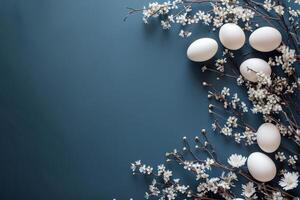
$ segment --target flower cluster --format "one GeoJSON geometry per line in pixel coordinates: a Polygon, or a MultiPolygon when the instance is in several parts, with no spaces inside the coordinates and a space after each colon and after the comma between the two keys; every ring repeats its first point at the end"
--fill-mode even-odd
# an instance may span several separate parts
{"type": "Polygon", "coordinates": [[[203,85],[212,89],[208,93],[208,98],[213,99],[223,104],[223,108],[229,113],[230,113],[228,117],[223,116],[218,110],[222,110],[222,107],[213,104],[209,104],[209,113],[214,115],[220,120],[216,120],[212,125],[212,129],[215,131],[219,131],[222,134],[229,137],[233,137],[236,142],[239,143],[243,142],[247,145],[251,145],[255,143],[256,139],[256,134],[254,130],[250,125],[245,122],[244,117],[244,113],[248,112],[247,104],[238,97],[237,92],[232,95],[230,93],[230,88],[225,87],[219,92],[210,84],[204,82],[203,85]]]}
{"type": "MultiPolygon", "coordinates": [[[[176,163],[189,173],[194,175],[197,186],[196,188],[191,185],[185,185],[181,179],[173,176],[173,171],[169,169],[166,164],[159,164],[156,168],[156,170],[152,170],[154,167],[147,166],[140,161],[136,161],[130,165],[134,175],[141,174],[152,179],[152,181],[149,185],[148,190],[145,194],[145,198],[156,197],[161,200],[168,200],[189,198],[196,199],[233,199],[239,197],[243,197],[247,199],[256,199],[259,197],[266,199],[289,199],[294,197],[290,194],[285,192],[278,187],[271,186],[266,183],[260,183],[252,179],[249,175],[243,168],[247,159],[246,157],[238,154],[234,154],[230,155],[227,161],[229,165],[218,160],[213,146],[208,139],[206,130],[202,130],[200,137],[196,136],[194,140],[194,149],[187,138],[183,137],[183,146],[182,150],[175,150],[166,153],[166,161],[168,165],[172,162],[176,163]],[[246,184],[237,185],[239,180],[245,180],[246,184]],[[219,176],[213,176],[217,171],[222,170],[219,176]],[[235,187],[240,187],[240,190],[234,190],[235,187]]],[[[294,189],[298,184],[298,173],[292,172],[285,172],[278,184],[285,190],[294,189]]]]}
{"type": "MultiPolygon", "coordinates": [[[[275,27],[279,27],[284,33],[283,42],[268,60],[273,72],[270,76],[260,71],[254,71],[257,81],[253,82],[248,81],[240,75],[235,61],[236,53],[225,49],[222,56],[217,58],[210,66],[207,64],[201,68],[203,73],[215,73],[218,81],[222,78],[234,79],[239,87],[245,90],[245,99],[228,87],[217,88],[211,83],[204,81],[202,85],[208,88],[208,97],[210,101],[207,111],[215,117],[212,127],[214,131],[232,139],[239,144],[256,145],[256,129],[250,124],[249,115],[264,122],[270,122],[276,125],[284,139],[288,139],[300,146],[300,127],[298,123],[300,115],[300,109],[298,102],[300,79],[297,75],[297,65],[300,60],[299,50],[300,44],[299,33],[300,0],[285,1],[264,0],[260,1],[252,0],[172,0],[161,3],[155,2],[150,4],[142,9],[129,9],[129,14],[142,11],[144,23],[148,23],[153,18],[157,18],[163,30],[171,29],[175,24],[180,26],[179,36],[185,38],[192,35],[191,25],[202,23],[210,27],[213,31],[218,29],[225,23],[232,23],[239,24],[245,32],[266,24],[275,27]],[[204,10],[200,5],[206,5],[204,10]]],[[[298,187],[299,171],[298,153],[286,147],[280,146],[279,150],[275,153],[274,158],[279,163],[278,174],[281,178],[277,184],[260,183],[252,178],[245,168],[246,157],[236,153],[229,156],[225,163],[217,159],[217,153],[206,137],[206,132],[202,130],[201,135],[204,139],[203,143],[197,135],[194,139],[195,145],[193,149],[185,137],[183,139],[184,146],[180,152],[176,150],[166,153],[167,163],[173,160],[189,173],[194,174],[196,187],[191,184],[186,186],[180,178],[175,178],[172,170],[168,169],[167,164],[158,165],[157,170],[138,161],[132,164],[133,174],[142,174],[153,179],[145,198],[156,197],[161,200],[182,199],[233,199],[240,197],[247,199],[291,199],[295,197],[285,191],[292,190],[298,187]],[[219,176],[215,176],[214,169],[220,169],[219,176]],[[239,188],[240,193],[236,193],[235,187],[239,188]],[[201,152],[201,156],[197,156],[197,152],[201,152]]]]}
{"type": "MultiPolygon", "coordinates": [[[[256,72],[257,82],[251,82],[246,80],[241,76],[236,77],[225,73],[224,70],[225,65],[222,66],[222,71],[213,69],[206,66],[202,67],[202,72],[210,71],[220,76],[220,73],[231,78],[236,78],[238,85],[246,88],[249,102],[245,103],[238,98],[236,93],[230,100],[230,89],[227,87],[222,88],[219,93],[219,89],[213,87],[211,83],[204,82],[203,85],[211,89],[208,92],[208,97],[220,102],[225,110],[231,114],[227,120],[231,121],[235,117],[235,121],[239,128],[244,128],[245,133],[242,138],[248,138],[247,144],[253,144],[255,140],[254,129],[248,124],[243,123],[248,120],[242,114],[251,110],[253,114],[261,114],[265,122],[271,122],[276,124],[279,128],[282,135],[293,139],[293,141],[300,145],[300,128],[294,115],[300,116],[299,109],[296,101],[291,99],[297,99],[300,80],[296,75],[294,65],[296,61],[295,54],[295,50],[289,48],[285,45],[283,45],[278,48],[280,55],[276,55],[274,59],[269,57],[269,64],[274,67],[280,66],[284,74],[274,75],[268,76],[261,72],[256,72]],[[253,132],[249,134],[249,130],[253,132]],[[246,135],[251,137],[245,137],[246,135]]],[[[213,130],[218,130],[223,134],[227,136],[235,136],[236,142],[240,143],[241,135],[238,130],[234,130],[235,126],[229,125],[232,124],[228,122],[223,125],[215,122],[213,125],[213,130]]],[[[212,113],[219,117],[219,114],[212,110],[216,108],[220,108],[216,105],[210,103],[209,108],[209,113],[212,113]]],[[[226,58],[232,58],[232,55],[231,55],[226,58]]],[[[220,58],[215,63],[219,63],[220,58]]]]}
{"type": "Polygon", "coordinates": [[[270,87],[272,84],[271,78],[265,75],[264,73],[258,72],[257,74],[257,78],[258,82],[256,84],[252,84],[248,82],[247,87],[248,85],[248,95],[249,99],[253,104],[252,112],[255,113],[261,113],[264,115],[269,115],[272,113],[277,113],[283,110],[282,109],[281,103],[282,101],[280,97],[276,94],[272,93],[272,89],[271,91],[270,87]]]}
{"type": "MultiPolygon", "coordinates": [[[[171,1],[167,1],[162,3],[155,2],[149,3],[150,4],[142,9],[137,9],[129,8],[129,15],[135,12],[142,11],[143,13],[143,20],[145,24],[149,23],[150,18],[156,18],[160,17],[162,21],[160,21],[162,29],[170,29],[173,24],[177,24],[183,27],[187,27],[188,25],[197,24],[201,22],[206,25],[210,25],[214,27],[213,30],[220,27],[225,23],[229,22],[236,23],[242,22],[246,30],[252,30],[251,23],[251,19],[255,18],[255,14],[259,14],[255,10],[242,5],[238,1],[232,0],[208,1],[198,0],[194,1],[182,0],[175,0],[171,1]],[[211,10],[200,10],[192,7],[192,4],[206,4],[211,7],[211,10]]],[[[185,37],[189,37],[192,32],[187,30],[181,29],[178,36],[185,37]]]]}
{"type": "Polygon", "coordinates": [[[295,51],[294,49],[290,49],[288,46],[284,45],[283,45],[279,47],[278,50],[281,54],[280,56],[275,56],[275,60],[274,62],[271,58],[269,62],[272,66],[281,66],[285,73],[289,75],[290,76],[294,74],[295,70],[294,66],[292,65],[295,63],[296,59],[295,51]]]}
{"type": "Polygon", "coordinates": [[[287,165],[287,166],[291,167],[291,169],[299,171],[299,169],[297,165],[298,165],[298,155],[294,154],[295,155],[288,155],[288,156],[286,155],[287,153],[280,151],[278,151],[275,155],[275,159],[282,163],[283,164],[287,165]]]}
{"type": "MultiPolygon", "coordinates": [[[[236,0],[173,0],[160,3],[156,2],[149,3],[149,4],[141,9],[137,9],[129,8],[129,14],[142,11],[143,15],[143,21],[147,24],[151,18],[157,18],[159,17],[162,29],[169,29],[176,23],[184,28],[179,31],[179,36],[184,37],[188,37],[193,33],[188,29],[189,25],[201,23],[210,26],[215,30],[223,25],[223,24],[228,22],[241,24],[245,30],[252,31],[254,27],[260,26],[255,21],[255,17],[259,17],[268,24],[273,23],[270,21],[278,21],[287,14],[287,16],[291,27],[298,27],[298,19],[300,12],[298,9],[292,9],[292,7],[284,7],[281,3],[270,0],[265,0],[264,2],[260,2],[253,0],[241,2],[236,0]],[[212,9],[199,9],[198,4],[205,4],[212,9]]],[[[293,28],[293,32],[290,32],[296,40],[297,28],[293,28]]],[[[298,0],[292,3],[297,6],[299,4],[298,0]]]]}

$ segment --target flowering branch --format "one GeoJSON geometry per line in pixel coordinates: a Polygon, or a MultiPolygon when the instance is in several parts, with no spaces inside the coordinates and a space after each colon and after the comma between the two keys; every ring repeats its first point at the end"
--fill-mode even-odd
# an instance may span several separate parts
{"type": "Polygon", "coordinates": [[[245,164],[247,158],[240,155],[234,154],[229,157],[228,164],[223,163],[217,159],[217,156],[213,146],[207,138],[207,132],[203,129],[201,132],[200,137],[196,136],[194,140],[194,150],[192,149],[190,144],[186,137],[183,137],[183,147],[181,151],[175,150],[166,153],[166,162],[174,161],[179,164],[179,166],[195,175],[197,184],[197,189],[193,190],[191,186],[181,184],[180,179],[174,178],[172,171],[168,169],[165,165],[158,165],[156,174],[153,170],[153,167],[144,165],[139,161],[133,162],[131,167],[134,174],[138,173],[153,178],[152,182],[149,186],[149,192],[146,192],[145,197],[155,196],[161,199],[174,199],[180,195],[187,197],[192,197],[196,199],[214,199],[218,198],[231,199],[241,195],[248,199],[254,199],[259,197],[270,198],[280,198],[291,199],[296,197],[276,187],[265,183],[259,182],[255,180],[242,168],[245,164]],[[241,194],[237,194],[232,190],[239,179],[243,179],[249,182],[245,185],[242,185],[241,194]],[[219,177],[211,177],[210,172],[217,168],[224,170],[219,177]],[[187,159],[190,155],[192,159],[187,159]]]}
{"type": "MultiPolygon", "coordinates": [[[[243,30],[251,32],[258,27],[265,23],[273,27],[279,28],[284,35],[284,40],[272,57],[265,64],[270,65],[275,70],[280,69],[279,73],[270,72],[270,75],[246,65],[246,70],[255,76],[255,81],[247,80],[238,73],[239,67],[235,61],[235,55],[227,49],[224,50],[222,58],[218,58],[212,66],[202,66],[202,73],[210,72],[215,74],[218,80],[222,78],[235,79],[238,85],[245,89],[248,98],[247,102],[242,101],[236,93],[231,96],[229,87],[224,87],[220,90],[214,87],[212,83],[203,82],[204,86],[208,88],[208,97],[216,102],[209,104],[208,110],[215,118],[212,128],[224,135],[233,138],[238,143],[242,142],[246,145],[257,144],[257,131],[248,121],[246,117],[251,113],[255,115],[264,122],[272,123],[277,128],[279,137],[284,136],[300,146],[300,127],[298,123],[300,116],[300,107],[297,100],[300,88],[300,79],[296,73],[295,67],[300,60],[299,18],[300,10],[295,8],[300,5],[300,1],[296,0],[285,2],[281,0],[245,0],[241,1],[233,0],[174,0],[161,3],[154,2],[140,9],[128,8],[128,16],[142,11],[144,23],[148,23],[151,18],[158,18],[163,29],[169,29],[176,24],[182,27],[178,35],[184,38],[192,35],[190,26],[201,22],[206,25],[211,26],[213,31],[228,23],[240,24],[243,30]],[[211,7],[203,9],[197,6],[203,4],[211,7]],[[226,70],[228,63],[231,71],[226,70]],[[225,111],[226,115],[220,114],[225,111]]],[[[233,154],[228,159],[228,164],[222,162],[218,159],[217,152],[206,136],[206,131],[201,131],[201,137],[195,136],[195,148],[191,148],[191,145],[184,136],[183,142],[184,146],[182,151],[174,151],[166,153],[167,161],[174,161],[187,170],[196,175],[197,190],[193,190],[190,185],[183,185],[179,179],[174,179],[172,171],[167,169],[165,165],[159,165],[157,173],[153,173],[153,167],[144,165],[139,161],[132,164],[133,173],[140,173],[153,178],[153,182],[149,186],[149,190],[145,197],[155,196],[161,199],[174,199],[181,195],[188,198],[201,199],[233,199],[240,195],[247,199],[291,199],[295,197],[286,191],[298,187],[299,170],[298,161],[299,153],[281,144],[280,151],[275,152],[275,159],[280,163],[282,168],[277,175],[282,177],[277,186],[257,181],[247,172],[247,168],[243,168],[247,158],[241,155],[233,154]],[[240,179],[249,182],[242,185],[242,194],[237,194],[232,190],[240,179]],[[208,173],[217,168],[224,171],[219,177],[213,177],[208,173]],[[203,153],[207,156],[202,158],[203,153]],[[290,172],[286,169],[295,170],[290,172]],[[195,152],[200,152],[201,156],[195,152]]]]}

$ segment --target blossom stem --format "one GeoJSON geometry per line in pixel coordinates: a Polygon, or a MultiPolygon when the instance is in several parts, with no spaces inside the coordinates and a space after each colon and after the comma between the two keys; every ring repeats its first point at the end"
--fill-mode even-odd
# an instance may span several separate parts
{"type": "Polygon", "coordinates": [[[222,75],[220,76],[225,76],[236,79],[237,78],[239,77],[232,75],[224,73],[214,69],[210,68],[206,68],[207,71],[215,72],[216,73],[222,75]]]}

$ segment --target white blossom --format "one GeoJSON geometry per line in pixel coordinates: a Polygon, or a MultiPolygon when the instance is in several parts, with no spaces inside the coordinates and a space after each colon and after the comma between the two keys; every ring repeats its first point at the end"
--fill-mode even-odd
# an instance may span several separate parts
{"type": "Polygon", "coordinates": [[[180,30],[179,35],[179,36],[183,38],[187,38],[187,37],[191,36],[192,33],[189,31],[180,30]]]}
{"type": "Polygon", "coordinates": [[[229,126],[227,127],[237,127],[238,126],[237,121],[238,120],[235,116],[232,116],[228,117],[226,124],[229,126]]]}
{"type": "Polygon", "coordinates": [[[283,162],[286,158],[285,154],[283,153],[285,152],[277,152],[275,155],[275,159],[281,161],[279,162],[283,162]]]}
{"type": "Polygon", "coordinates": [[[292,155],[294,156],[289,155],[288,164],[288,165],[292,165],[292,166],[296,164],[298,159],[297,155],[292,155]]]}
{"type": "Polygon", "coordinates": [[[298,172],[286,172],[288,173],[284,173],[283,176],[279,182],[279,185],[285,190],[290,190],[296,188],[298,185],[298,180],[299,176],[298,172]]]}
{"type": "Polygon", "coordinates": [[[278,6],[274,6],[273,8],[276,13],[280,15],[283,15],[284,13],[284,7],[280,5],[276,5],[278,6]]]}
{"type": "Polygon", "coordinates": [[[273,6],[275,5],[274,1],[272,4],[272,0],[265,0],[263,6],[267,11],[271,11],[273,6]]]}
{"type": "Polygon", "coordinates": [[[254,186],[254,183],[253,182],[249,182],[245,185],[242,185],[242,196],[247,197],[245,198],[249,198],[256,199],[257,198],[255,194],[256,190],[254,186]]]}
{"type": "Polygon", "coordinates": [[[170,29],[171,26],[170,21],[167,20],[163,21],[165,20],[161,20],[161,24],[162,28],[166,30],[169,29],[170,29]]]}
{"type": "Polygon", "coordinates": [[[233,154],[229,157],[228,162],[232,167],[237,168],[241,167],[241,166],[245,165],[247,158],[242,156],[243,155],[233,154]]]}
{"type": "Polygon", "coordinates": [[[226,96],[230,96],[230,91],[229,93],[230,89],[226,87],[224,87],[221,92],[221,95],[226,96]]]}
{"type": "Polygon", "coordinates": [[[232,134],[232,128],[228,127],[229,126],[225,126],[221,129],[221,133],[222,133],[227,136],[231,136],[232,134]]]}

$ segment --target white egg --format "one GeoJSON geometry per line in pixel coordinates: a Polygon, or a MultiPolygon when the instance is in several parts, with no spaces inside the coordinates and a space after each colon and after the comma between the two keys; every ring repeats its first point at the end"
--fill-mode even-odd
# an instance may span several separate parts
{"type": "Polygon", "coordinates": [[[277,170],[274,162],[266,155],[260,152],[253,152],[255,153],[251,153],[247,160],[247,166],[250,173],[255,179],[262,182],[266,182],[270,181],[275,177],[277,170]]]}
{"type": "Polygon", "coordinates": [[[264,151],[268,153],[271,153],[277,150],[280,145],[281,140],[281,136],[279,130],[274,124],[270,123],[263,123],[259,128],[257,132],[257,142],[260,148],[264,151]]]}
{"type": "Polygon", "coordinates": [[[280,32],[276,29],[272,27],[264,26],[266,27],[263,27],[259,28],[252,33],[249,38],[249,42],[252,47],[257,50],[263,52],[269,52],[274,50],[280,45],[282,41],[282,37],[280,32]]]}
{"type": "Polygon", "coordinates": [[[237,25],[233,23],[225,23],[220,29],[219,34],[219,38],[224,47],[229,48],[227,49],[235,50],[239,49],[244,45],[245,41],[245,35],[243,30],[237,25]]]}
{"type": "Polygon", "coordinates": [[[190,60],[197,62],[201,62],[206,61],[213,57],[216,53],[218,49],[218,45],[216,41],[214,39],[208,38],[203,38],[196,40],[188,47],[187,51],[187,55],[190,60]]]}
{"type": "Polygon", "coordinates": [[[252,82],[257,82],[257,74],[255,73],[261,72],[268,76],[270,76],[272,71],[270,65],[265,61],[261,59],[257,58],[252,58],[245,60],[240,66],[240,72],[244,78],[252,82]]]}

